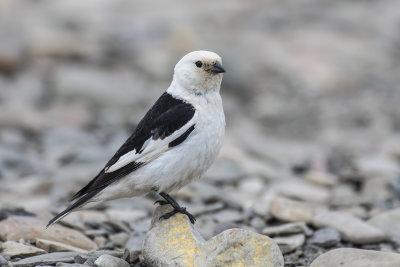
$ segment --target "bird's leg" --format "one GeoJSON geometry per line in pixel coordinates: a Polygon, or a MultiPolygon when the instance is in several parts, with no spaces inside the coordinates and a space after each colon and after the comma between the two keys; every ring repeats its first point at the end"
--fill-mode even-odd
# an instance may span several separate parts
{"type": "Polygon", "coordinates": [[[177,213],[181,213],[187,215],[192,224],[194,224],[196,220],[194,216],[187,211],[185,207],[182,207],[169,195],[167,193],[161,192],[160,195],[166,200],[164,201],[158,201],[156,202],[161,204],[159,205],[170,204],[174,209],[174,210],[161,216],[160,219],[167,219],[176,214],[177,213]]]}

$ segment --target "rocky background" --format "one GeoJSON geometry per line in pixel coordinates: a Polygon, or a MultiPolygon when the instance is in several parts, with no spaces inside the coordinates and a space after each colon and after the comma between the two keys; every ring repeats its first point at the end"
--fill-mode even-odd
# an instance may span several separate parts
{"type": "MultiPolygon", "coordinates": [[[[226,140],[219,159],[203,180],[187,186],[176,194],[177,200],[197,216],[196,229],[206,240],[229,228],[247,229],[274,238],[284,256],[286,266],[309,266],[320,254],[333,259],[339,256],[324,253],[335,248],[360,248],[361,257],[352,249],[340,254],[343,259],[363,259],[372,253],[374,260],[399,262],[400,238],[400,2],[396,0],[338,1],[305,0],[253,1],[131,1],[115,0],[23,1],[1,0],[0,8],[0,266],[14,262],[15,266],[55,265],[60,266],[143,266],[142,241],[149,228],[156,196],[107,202],[100,208],[71,214],[59,225],[43,230],[47,221],[66,206],[69,197],[92,178],[127,137],[148,108],[170,83],[174,64],[187,52],[200,49],[214,51],[221,55],[227,71],[223,81],[222,92],[227,120],[226,140]]],[[[311,266],[328,266],[321,259],[311,266]]]]}

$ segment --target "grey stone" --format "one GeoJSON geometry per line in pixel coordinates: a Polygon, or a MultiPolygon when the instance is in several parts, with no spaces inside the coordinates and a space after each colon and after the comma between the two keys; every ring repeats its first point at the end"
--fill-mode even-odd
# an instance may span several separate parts
{"type": "Polygon", "coordinates": [[[321,211],[314,217],[313,224],[318,227],[331,227],[336,229],[341,235],[343,240],[360,244],[372,243],[382,241],[386,239],[386,236],[384,232],[374,226],[363,221],[358,218],[346,213],[337,211],[321,211]]]}
{"type": "Polygon", "coordinates": [[[68,252],[66,251],[73,252],[84,253],[88,253],[88,250],[86,250],[69,245],[65,244],[60,242],[42,239],[36,239],[36,246],[48,252],[68,252]]]}
{"type": "Polygon", "coordinates": [[[255,196],[262,192],[264,192],[265,188],[265,182],[260,178],[245,178],[247,179],[243,179],[238,186],[238,190],[244,193],[249,195],[251,197],[255,196]]]}
{"type": "Polygon", "coordinates": [[[7,265],[7,261],[5,257],[2,257],[4,256],[0,254],[0,266],[5,265],[7,265]]]}
{"type": "Polygon", "coordinates": [[[50,253],[32,257],[27,258],[14,262],[13,261],[13,266],[16,267],[28,267],[40,265],[50,265],[55,264],[59,262],[69,263],[73,263],[74,262],[74,258],[79,255],[78,253],[74,252],[53,252],[55,253],[50,253]]]}
{"type": "Polygon", "coordinates": [[[1,244],[2,252],[3,253],[11,257],[12,258],[18,257],[19,258],[23,258],[44,254],[46,253],[46,251],[42,249],[32,246],[27,245],[13,241],[8,241],[1,244]]]}
{"type": "Polygon", "coordinates": [[[339,266],[344,267],[353,267],[357,266],[368,267],[389,267],[400,266],[400,254],[396,253],[382,252],[369,250],[365,250],[350,248],[338,248],[325,253],[321,255],[313,261],[310,267],[335,267],[339,266]]]}
{"type": "Polygon", "coordinates": [[[381,177],[377,176],[379,177],[374,177],[366,179],[366,180],[363,184],[361,192],[362,197],[367,201],[371,203],[381,203],[387,201],[391,196],[392,192],[390,188],[390,179],[387,177],[381,177]]]}
{"type": "Polygon", "coordinates": [[[278,237],[274,237],[273,239],[278,245],[282,253],[285,254],[291,252],[295,250],[303,245],[305,241],[305,237],[304,234],[298,234],[294,235],[278,237]]]}
{"type": "Polygon", "coordinates": [[[91,267],[91,265],[76,263],[68,264],[70,263],[59,263],[55,265],[58,267],[58,266],[62,267],[60,266],[65,267],[91,267]]]}
{"type": "Polygon", "coordinates": [[[135,253],[141,251],[143,243],[144,238],[145,236],[145,232],[137,231],[133,231],[135,232],[132,232],[128,240],[125,245],[125,246],[131,253],[135,253]]]}
{"type": "Polygon", "coordinates": [[[94,251],[90,251],[88,255],[92,257],[98,258],[100,256],[105,254],[113,256],[118,258],[123,256],[123,252],[118,250],[98,250],[94,251]]]}
{"type": "Polygon", "coordinates": [[[331,205],[336,206],[345,206],[345,207],[357,205],[363,202],[363,200],[360,195],[355,192],[354,188],[351,186],[347,184],[339,184],[339,185],[333,188],[332,191],[332,198],[330,202],[331,205]]]}
{"type": "Polygon", "coordinates": [[[291,234],[303,233],[308,234],[312,230],[308,228],[304,222],[295,222],[293,223],[289,223],[280,225],[272,226],[265,227],[262,231],[262,234],[268,235],[269,236],[273,236],[291,234]]]}
{"type": "Polygon", "coordinates": [[[383,176],[389,178],[396,175],[400,172],[400,168],[395,160],[385,156],[378,155],[366,155],[368,156],[363,156],[359,158],[355,161],[356,166],[361,173],[369,177],[378,176],[383,176]]]}
{"type": "Polygon", "coordinates": [[[387,211],[381,213],[374,216],[369,220],[368,219],[368,223],[380,229],[385,232],[388,237],[400,239],[400,208],[395,209],[387,211]]]}
{"type": "Polygon", "coordinates": [[[336,185],[340,182],[339,181],[338,177],[330,173],[321,171],[312,170],[306,174],[306,180],[313,183],[318,185],[327,186],[331,187],[336,185]]]}
{"type": "Polygon", "coordinates": [[[107,239],[103,236],[95,236],[93,240],[99,248],[103,248],[105,245],[107,241],[107,239]]]}
{"type": "Polygon", "coordinates": [[[327,188],[310,183],[305,181],[299,180],[293,180],[295,181],[290,181],[278,183],[274,187],[281,195],[292,198],[302,200],[307,202],[320,203],[325,203],[329,200],[331,195],[329,190],[327,188]]]}
{"type": "Polygon", "coordinates": [[[251,219],[250,223],[251,227],[255,228],[258,231],[256,232],[261,232],[263,228],[264,228],[266,224],[265,220],[259,217],[255,217],[251,219]]]}
{"type": "Polygon", "coordinates": [[[289,221],[293,222],[300,221],[308,223],[312,222],[314,215],[316,211],[310,204],[281,197],[275,197],[270,204],[270,211],[273,216],[278,219],[285,221],[289,221]]]}
{"type": "Polygon", "coordinates": [[[103,254],[105,255],[102,255],[94,262],[96,267],[130,267],[130,264],[127,262],[119,258],[107,254],[103,254]]]}
{"type": "Polygon", "coordinates": [[[308,239],[308,243],[314,245],[315,245],[326,248],[332,247],[336,245],[340,242],[341,239],[340,234],[336,229],[332,228],[321,228],[314,232],[313,236],[312,237],[308,239]]]}
{"type": "Polygon", "coordinates": [[[129,238],[129,234],[125,233],[126,232],[123,232],[115,234],[109,236],[110,241],[116,246],[119,247],[124,247],[127,242],[129,238]]]}

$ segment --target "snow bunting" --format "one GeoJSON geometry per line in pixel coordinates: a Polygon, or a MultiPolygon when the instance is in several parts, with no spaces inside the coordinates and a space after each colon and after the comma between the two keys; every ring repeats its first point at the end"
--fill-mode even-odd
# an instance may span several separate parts
{"type": "Polygon", "coordinates": [[[196,222],[194,216],[176,202],[168,193],[181,188],[190,182],[201,177],[214,161],[221,148],[225,132],[225,119],[220,92],[221,83],[224,70],[220,56],[212,52],[204,51],[195,51],[186,55],[176,64],[172,81],[169,87],[154,104],[137,126],[134,132],[119,149],[100,172],[85,186],[73,196],[74,203],[50,220],[47,227],[55,223],[74,210],[93,206],[106,200],[143,195],[152,191],[159,193],[164,200],[157,203],[173,205],[174,210],[160,217],[166,219],[179,212],[187,215],[192,223],[196,222]]]}

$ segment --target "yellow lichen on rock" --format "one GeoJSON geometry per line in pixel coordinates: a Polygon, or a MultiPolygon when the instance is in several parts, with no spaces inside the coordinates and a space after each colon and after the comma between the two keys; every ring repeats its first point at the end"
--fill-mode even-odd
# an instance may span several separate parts
{"type": "Polygon", "coordinates": [[[177,214],[166,220],[158,220],[160,216],[172,210],[169,206],[162,206],[157,208],[153,217],[151,228],[146,235],[143,246],[143,255],[147,263],[152,266],[183,266],[188,267],[194,266],[199,267],[208,266],[267,266],[276,267],[283,266],[283,257],[276,243],[267,236],[258,234],[251,231],[240,229],[230,229],[223,232],[207,241],[204,240],[189,221],[185,215],[177,214]]]}
{"type": "Polygon", "coordinates": [[[185,266],[189,266],[193,265],[195,252],[196,254],[199,250],[199,246],[196,242],[192,235],[191,229],[182,216],[186,216],[182,214],[176,214],[177,218],[176,220],[165,220],[163,225],[168,233],[168,237],[169,238],[165,239],[164,247],[164,251],[173,250],[170,252],[178,254],[176,255],[181,258],[182,262],[185,266]]]}

